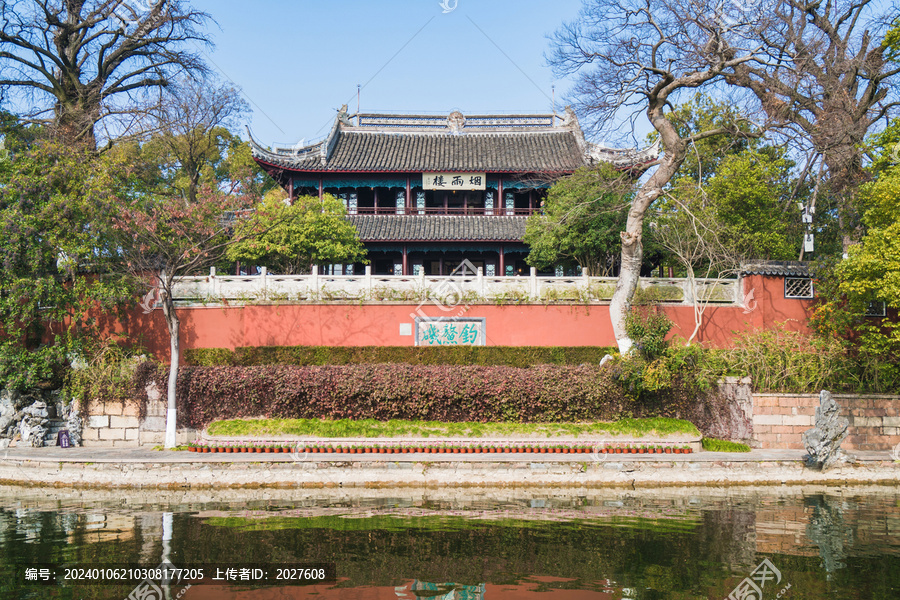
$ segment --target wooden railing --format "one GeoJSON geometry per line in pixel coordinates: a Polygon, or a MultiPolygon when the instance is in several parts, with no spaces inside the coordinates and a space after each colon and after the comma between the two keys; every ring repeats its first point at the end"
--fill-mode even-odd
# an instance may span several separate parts
{"type": "Polygon", "coordinates": [[[539,208],[496,208],[474,207],[423,207],[365,206],[348,209],[348,214],[373,215],[466,215],[489,216],[527,216],[539,212],[539,208]]]}
{"type": "MultiPolygon", "coordinates": [[[[538,277],[533,267],[529,277],[485,276],[481,269],[461,275],[441,276],[401,276],[372,274],[370,266],[362,275],[322,275],[315,266],[309,275],[273,275],[263,268],[261,274],[248,276],[217,275],[213,268],[208,276],[182,277],[176,280],[173,291],[176,301],[183,303],[260,302],[326,302],[330,301],[419,302],[426,300],[440,300],[445,303],[482,302],[602,303],[611,300],[617,278],[589,277],[584,270],[582,277],[538,277]]],[[[693,287],[687,279],[643,278],[640,287],[650,290],[653,297],[663,303],[693,304],[695,295],[705,302],[721,304],[738,304],[742,302],[740,280],[718,279],[695,280],[693,287]]]]}

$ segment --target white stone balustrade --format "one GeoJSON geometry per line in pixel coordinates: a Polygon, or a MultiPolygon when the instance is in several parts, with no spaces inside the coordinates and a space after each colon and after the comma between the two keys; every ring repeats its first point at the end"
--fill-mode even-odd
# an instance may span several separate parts
{"type": "MultiPolygon", "coordinates": [[[[611,300],[616,284],[615,277],[589,277],[585,269],[581,277],[538,277],[533,267],[529,276],[484,276],[481,269],[474,275],[437,276],[413,275],[407,276],[373,275],[369,266],[362,275],[322,275],[315,266],[309,275],[272,275],[263,267],[261,274],[244,276],[218,275],[213,268],[208,276],[181,277],[176,280],[173,290],[176,302],[190,304],[278,302],[326,302],[333,301],[376,302],[417,302],[430,298],[452,302],[543,303],[602,303],[611,300]]],[[[716,304],[741,304],[740,279],[697,279],[692,289],[689,279],[675,278],[642,278],[640,283],[650,298],[666,303],[691,304],[695,296],[716,304]]]]}

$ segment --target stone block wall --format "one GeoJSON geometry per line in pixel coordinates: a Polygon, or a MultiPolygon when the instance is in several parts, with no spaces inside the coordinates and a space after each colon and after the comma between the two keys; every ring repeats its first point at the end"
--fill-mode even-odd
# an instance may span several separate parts
{"type": "MultiPolygon", "coordinates": [[[[88,447],[92,446],[119,447],[134,447],[144,445],[162,445],[165,439],[166,401],[156,386],[147,389],[148,401],[146,416],[140,419],[140,408],[137,401],[99,403],[91,403],[86,413],[83,434],[83,446],[88,447]]],[[[197,432],[190,429],[181,429],[176,432],[176,443],[180,445],[189,443],[197,438],[197,432]]]]}
{"type": "MultiPolygon", "coordinates": [[[[753,422],[754,438],[759,448],[803,449],[801,434],[814,426],[815,410],[819,405],[818,394],[753,393],[753,422]]],[[[834,394],[834,399],[841,407],[841,414],[850,421],[848,436],[841,447],[848,450],[875,451],[890,450],[900,443],[900,395],[848,395],[834,394]]]]}

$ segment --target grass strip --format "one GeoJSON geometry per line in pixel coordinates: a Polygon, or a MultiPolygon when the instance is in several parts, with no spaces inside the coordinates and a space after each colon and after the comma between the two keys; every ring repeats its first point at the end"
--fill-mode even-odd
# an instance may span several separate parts
{"type": "Polygon", "coordinates": [[[712,438],[703,438],[701,442],[704,450],[715,452],[749,452],[751,451],[750,447],[746,444],[712,438]]]}
{"type": "Polygon", "coordinates": [[[239,419],[213,422],[208,428],[209,435],[235,437],[283,436],[309,436],[327,438],[432,437],[481,437],[522,435],[551,437],[605,434],[640,437],[647,435],[662,436],[676,434],[684,434],[700,437],[700,433],[693,424],[684,420],[658,417],[642,419],[625,419],[615,422],[565,423],[481,423],[475,422],[447,423],[435,421],[417,421],[393,420],[384,422],[369,419],[363,420],[275,419],[239,419]]]}

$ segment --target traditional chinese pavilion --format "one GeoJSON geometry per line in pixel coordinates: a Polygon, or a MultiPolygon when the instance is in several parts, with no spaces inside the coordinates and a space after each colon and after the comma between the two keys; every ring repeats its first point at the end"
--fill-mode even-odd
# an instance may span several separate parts
{"type": "MultiPolygon", "coordinates": [[[[293,148],[265,148],[250,137],[254,159],[294,197],[329,193],[344,201],[349,217],[367,248],[374,273],[388,275],[448,274],[465,259],[489,276],[519,274],[527,268],[524,259],[528,251],[523,241],[527,216],[538,210],[551,182],[581,167],[603,161],[623,170],[640,171],[657,157],[657,146],[642,151],[610,149],[587,142],[573,110],[567,108],[564,115],[464,115],[457,110],[446,116],[348,113],[346,105],[339,112],[329,135],[317,143],[293,148]]],[[[354,274],[361,265],[331,265],[331,274],[354,274]]]]}

